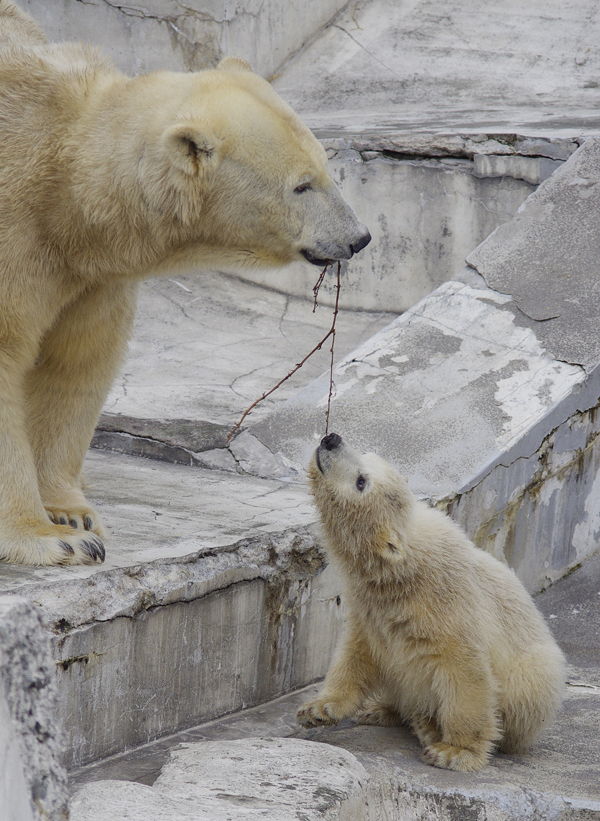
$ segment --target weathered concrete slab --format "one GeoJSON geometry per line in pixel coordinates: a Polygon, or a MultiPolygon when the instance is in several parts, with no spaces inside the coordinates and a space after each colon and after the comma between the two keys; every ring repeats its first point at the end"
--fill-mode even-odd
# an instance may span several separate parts
{"type": "Polygon", "coordinates": [[[474,0],[467,5],[452,5],[435,0],[399,3],[395,0],[373,0],[350,4],[313,43],[285,67],[273,85],[311,126],[323,132],[383,132],[398,131],[471,133],[475,130],[536,135],[552,132],[555,136],[597,133],[600,126],[598,114],[600,59],[595,45],[600,34],[600,20],[595,0],[566,5],[560,0],[523,5],[514,0],[491,7],[486,0],[474,0]]]}
{"type": "Polygon", "coordinates": [[[92,783],[82,789],[70,802],[70,821],[108,821],[126,814],[133,821],[145,821],[150,818],[160,821],[177,821],[181,818],[192,818],[198,821],[229,821],[233,819],[265,819],[269,821],[364,821],[368,818],[366,790],[367,773],[355,757],[344,750],[293,739],[250,739],[228,742],[215,741],[188,746],[174,752],[153,787],[119,781],[92,783]]]}
{"type": "MultiPolygon", "coordinates": [[[[294,736],[321,742],[314,747],[320,753],[323,743],[352,756],[366,771],[369,778],[360,777],[368,801],[368,821],[415,821],[427,818],[454,821],[463,818],[540,821],[589,821],[600,818],[600,629],[598,601],[600,593],[600,553],[595,554],[582,567],[535,599],[567,655],[569,665],[566,702],[556,721],[524,757],[495,756],[482,773],[458,773],[438,770],[419,761],[419,743],[403,728],[358,727],[347,721],[338,727],[302,731],[295,723],[296,708],[312,695],[313,687],[191,730],[72,774],[72,790],[83,788],[71,806],[93,808],[92,797],[106,795],[110,789],[121,807],[131,806],[129,796],[139,796],[140,806],[148,795],[157,807],[157,796],[173,776],[171,797],[181,784],[183,767],[178,768],[179,756],[191,766],[185,772],[188,782],[203,783],[207,793],[213,779],[191,762],[204,747],[203,762],[218,741],[219,751],[235,759],[242,757],[236,739],[279,738],[294,736]],[[155,786],[155,792],[135,792],[127,780],[155,786]],[[123,779],[126,784],[118,789],[114,779],[123,779]],[[173,754],[176,766],[167,763],[173,754]]],[[[250,788],[227,761],[222,770],[229,780],[218,784],[222,795],[238,796],[238,804],[230,806],[231,820],[244,819],[257,804],[243,802],[241,795],[264,801],[271,797],[271,778],[259,779],[250,788]]],[[[308,797],[313,783],[295,785],[308,797]]],[[[292,770],[294,755],[282,756],[292,770]]],[[[187,794],[185,786],[177,795],[187,794]]]]}
{"type": "Polygon", "coordinates": [[[596,251],[600,238],[600,139],[589,139],[572,158],[526,201],[510,225],[499,228],[467,257],[467,262],[480,273],[491,288],[511,296],[524,317],[536,321],[536,333],[543,347],[557,360],[580,365],[588,371],[594,370],[600,360],[600,340],[595,332],[600,314],[600,265],[596,251]]]}
{"type": "Polygon", "coordinates": [[[265,3],[254,0],[234,5],[223,0],[146,0],[142,3],[129,5],[113,0],[64,0],[50,4],[42,0],[20,0],[20,5],[39,21],[52,40],[84,40],[100,46],[114,58],[121,70],[135,74],[161,69],[191,71],[214,67],[222,57],[233,54],[248,60],[256,71],[266,77],[271,77],[280,65],[323,27],[344,5],[344,0],[310,0],[308,4],[297,0],[269,0],[265,3]]]}
{"type": "Polygon", "coordinates": [[[64,821],[67,817],[67,798],[66,773],[61,762],[63,739],[55,715],[57,692],[54,676],[54,666],[50,653],[50,644],[35,608],[23,598],[0,596],[0,816],[3,821],[64,821]]]}
{"type": "MultiPolygon", "coordinates": [[[[200,272],[142,284],[138,312],[128,359],[105,404],[102,444],[140,452],[143,447],[160,458],[161,444],[165,458],[191,463],[191,453],[201,453],[196,460],[211,467],[236,468],[233,458],[206,452],[223,446],[224,439],[246,408],[287,374],[325,335],[332,324],[332,310],[321,304],[313,314],[311,302],[260,288],[239,279],[209,272],[200,272]],[[107,434],[120,432],[148,440],[129,443],[107,434]],[[164,453],[170,447],[182,447],[188,454],[164,453]],[[135,424],[141,419],[147,427],[135,424]]],[[[336,355],[346,354],[396,317],[393,313],[341,310],[336,321],[336,355]]],[[[260,418],[329,367],[329,346],[325,345],[287,382],[253,411],[251,418],[260,418]]],[[[311,265],[313,286],[320,272],[311,265]]]]}

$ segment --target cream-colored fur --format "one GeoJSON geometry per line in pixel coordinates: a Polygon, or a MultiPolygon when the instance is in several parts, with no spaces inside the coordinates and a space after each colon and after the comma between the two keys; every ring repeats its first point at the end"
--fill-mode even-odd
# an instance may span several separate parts
{"type": "Polygon", "coordinates": [[[347,259],[366,244],[370,236],[340,196],[327,172],[325,151],[292,111],[243,61],[229,57],[215,70],[191,74],[159,72],[131,79],[119,73],[93,49],[75,44],[50,45],[36,23],[8,0],[0,0],[0,560],[32,564],[92,562],[104,559],[101,521],[82,493],[80,471],[102,404],[124,355],[135,307],[137,281],[181,264],[235,270],[257,265],[281,265],[303,257],[316,264],[328,259],[347,259]]]}
{"type": "Polygon", "coordinates": [[[436,766],[458,770],[479,770],[485,766],[494,747],[509,753],[523,752],[552,719],[561,701],[565,678],[563,656],[530,597],[512,570],[475,546],[449,517],[417,500],[396,470],[375,454],[359,455],[334,434],[324,438],[308,466],[311,488],[324,528],[329,555],[339,565],[345,584],[349,623],[318,698],[298,710],[298,721],[306,727],[334,723],[355,715],[360,722],[388,725],[406,722],[421,741],[424,760],[436,766]]]}

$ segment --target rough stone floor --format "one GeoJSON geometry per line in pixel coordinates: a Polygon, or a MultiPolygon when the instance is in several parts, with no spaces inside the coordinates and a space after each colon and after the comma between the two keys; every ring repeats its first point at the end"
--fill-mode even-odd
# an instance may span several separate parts
{"type": "MultiPolygon", "coordinates": [[[[297,707],[317,690],[315,685],[262,705],[189,730],[71,773],[72,793],[97,781],[127,781],[152,786],[173,753],[183,750],[191,767],[213,743],[257,739],[306,739],[349,752],[364,768],[371,783],[369,815],[368,819],[401,818],[552,819],[600,819],[600,553],[596,553],[583,567],[536,598],[536,603],[546,617],[568,658],[568,682],[564,707],[557,720],[528,754],[520,757],[496,756],[482,773],[468,774],[437,770],[419,761],[419,745],[409,732],[401,728],[360,727],[347,720],[338,727],[302,730],[294,722],[297,707]],[[454,814],[438,815],[448,811],[449,803],[455,802],[454,814]],[[409,798],[397,798],[405,790],[409,798]]],[[[267,786],[256,781],[249,797],[243,753],[248,750],[243,746],[229,749],[228,755],[239,770],[227,789],[231,804],[248,805],[265,800],[274,814],[266,817],[276,818],[279,805],[282,819],[295,801],[269,798],[267,786]]],[[[288,789],[305,795],[307,789],[326,788],[325,773],[321,782],[303,783],[302,759],[298,759],[301,768],[290,777],[288,789]]],[[[168,790],[169,778],[176,784],[184,764],[175,762],[162,776],[157,792],[168,790]]],[[[208,775],[203,786],[209,803],[222,786],[212,791],[208,775]]],[[[111,789],[97,784],[94,800],[102,797],[102,789],[111,789]]],[[[350,773],[352,759],[343,759],[343,765],[350,773]]],[[[196,771],[187,781],[203,780],[196,771]]],[[[259,762],[263,753],[254,751],[259,762]]]]}

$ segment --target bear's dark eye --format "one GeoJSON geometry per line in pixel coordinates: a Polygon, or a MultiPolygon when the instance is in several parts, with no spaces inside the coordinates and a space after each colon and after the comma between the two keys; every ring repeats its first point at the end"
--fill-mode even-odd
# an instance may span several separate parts
{"type": "Polygon", "coordinates": [[[311,183],[307,182],[299,185],[294,189],[294,193],[299,194],[312,189],[311,183]]]}
{"type": "Polygon", "coordinates": [[[360,475],[357,479],[356,484],[357,490],[361,491],[365,488],[366,484],[366,478],[362,475],[360,475]]]}

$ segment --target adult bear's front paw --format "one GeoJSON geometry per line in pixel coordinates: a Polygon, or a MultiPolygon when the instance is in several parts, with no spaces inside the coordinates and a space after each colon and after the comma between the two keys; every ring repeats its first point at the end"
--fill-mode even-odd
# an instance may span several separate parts
{"type": "Polygon", "coordinates": [[[35,533],[20,534],[12,537],[0,537],[0,560],[17,564],[39,566],[88,564],[102,563],[105,558],[105,549],[101,539],[94,533],[75,529],[70,526],[48,524],[37,528],[35,533]]]}
{"type": "Polygon", "coordinates": [[[317,699],[303,705],[297,712],[296,718],[300,725],[306,727],[312,727],[326,725],[336,725],[347,715],[337,702],[317,699]]]}
{"type": "Polygon", "coordinates": [[[105,535],[105,531],[99,516],[93,508],[69,505],[55,506],[46,505],[45,508],[48,515],[53,524],[67,526],[67,525],[74,529],[96,533],[101,540],[105,535]]]}
{"type": "Polygon", "coordinates": [[[53,492],[49,490],[42,492],[42,498],[46,512],[52,523],[56,525],[69,526],[73,529],[95,533],[101,540],[107,536],[99,515],[89,503],[82,492],[76,488],[66,492],[53,492]]]}

